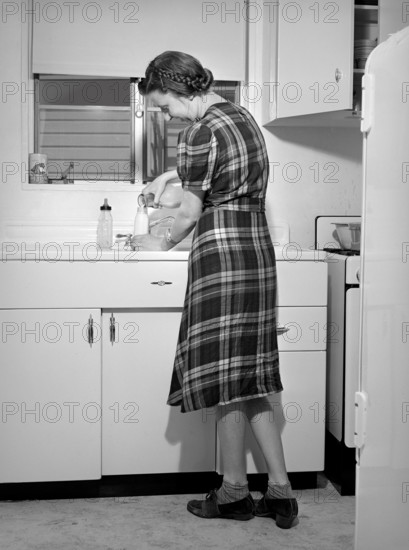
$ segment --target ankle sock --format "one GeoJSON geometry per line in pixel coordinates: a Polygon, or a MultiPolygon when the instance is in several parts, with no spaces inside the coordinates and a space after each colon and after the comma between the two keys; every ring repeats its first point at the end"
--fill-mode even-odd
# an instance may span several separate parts
{"type": "Polygon", "coordinates": [[[245,498],[249,494],[248,483],[242,485],[238,484],[231,484],[228,482],[223,480],[222,486],[217,490],[217,500],[218,504],[225,504],[237,501],[245,498]]]}
{"type": "Polygon", "coordinates": [[[294,498],[292,491],[290,482],[283,484],[275,483],[277,482],[268,481],[268,489],[266,495],[267,498],[276,499],[285,499],[294,498]]]}

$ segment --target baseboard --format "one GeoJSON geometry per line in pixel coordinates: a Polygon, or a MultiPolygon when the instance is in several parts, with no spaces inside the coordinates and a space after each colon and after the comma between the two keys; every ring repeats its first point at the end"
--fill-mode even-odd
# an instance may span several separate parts
{"type": "MultiPolygon", "coordinates": [[[[0,500],[51,500],[55,499],[100,498],[157,495],[182,494],[207,494],[210,489],[220,487],[223,477],[215,472],[195,472],[187,473],[106,476],[96,480],[52,482],[8,483],[0,484],[0,500]]],[[[293,489],[317,488],[317,472],[310,472],[300,473],[288,473],[293,489]]],[[[248,474],[249,490],[264,492],[267,486],[267,474],[248,474]]]]}

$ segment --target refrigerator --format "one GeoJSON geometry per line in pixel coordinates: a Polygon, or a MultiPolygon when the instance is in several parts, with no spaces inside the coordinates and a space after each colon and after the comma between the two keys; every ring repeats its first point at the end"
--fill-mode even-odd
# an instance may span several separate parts
{"type": "Polygon", "coordinates": [[[409,26],[380,44],[368,58],[363,79],[363,97],[361,130],[363,134],[363,195],[361,257],[361,300],[360,307],[359,390],[355,395],[355,440],[357,457],[355,550],[407,550],[409,546],[409,26]]]}

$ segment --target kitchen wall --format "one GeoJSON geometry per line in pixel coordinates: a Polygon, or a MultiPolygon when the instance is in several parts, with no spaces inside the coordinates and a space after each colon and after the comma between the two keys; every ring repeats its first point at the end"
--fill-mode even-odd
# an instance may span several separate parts
{"type": "Polygon", "coordinates": [[[361,215],[361,177],[362,136],[358,128],[278,128],[264,131],[270,160],[270,181],[267,200],[267,213],[270,224],[282,219],[288,223],[290,228],[290,240],[297,243],[305,249],[314,245],[314,220],[317,215],[361,215]]]}
{"type": "MultiPolygon", "coordinates": [[[[361,135],[358,128],[282,128],[276,127],[272,129],[263,129],[267,144],[271,166],[270,182],[267,200],[267,212],[270,224],[284,221],[290,225],[290,240],[306,248],[314,245],[314,217],[321,214],[346,215],[361,214],[361,135]]],[[[17,17],[0,23],[0,54],[2,86],[0,145],[1,174],[0,201],[0,240],[11,240],[7,223],[11,220],[30,222],[61,222],[75,220],[79,222],[96,222],[103,199],[107,195],[113,208],[114,229],[129,225],[131,231],[139,186],[131,190],[109,191],[53,188],[46,190],[38,189],[33,185],[25,189],[21,181],[26,177],[28,144],[28,99],[31,92],[24,81],[24,53],[28,43],[28,27],[17,17]]]]}

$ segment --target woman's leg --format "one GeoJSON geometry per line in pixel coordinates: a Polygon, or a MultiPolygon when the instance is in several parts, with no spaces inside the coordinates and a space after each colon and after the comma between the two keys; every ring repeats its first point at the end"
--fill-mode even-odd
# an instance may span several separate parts
{"type": "Polygon", "coordinates": [[[231,484],[240,485],[247,484],[246,465],[244,443],[246,420],[243,402],[238,402],[228,405],[219,405],[217,408],[217,428],[223,465],[223,479],[231,484]]]}
{"type": "Polygon", "coordinates": [[[257,503],[255,510],[255,516],[274,518],[278,527],[285,529],[292,527],[297,522],[298,504],[292,492],[286,469],[280,431],[277,423],[274,418],[273,410],[267,398],[257,398],[253,400],[246,401],[246,414],[255,437],[266,461],[269,479],[267,492],[257,503]]]}
{"type": "Polygon", "coordinates": [[[268,469],[269,481],[277,484],[284,485],[288,483],[288,477],[286,469],[282,443],[280,430],[278,425],[274,418],[273,410],[267,398],[263,397],[242,402],[246,407],[245,412],[254,435],[263,455],[268,469]]]}
{"type": "Polygon", "coordinates": [[[224,474],[222,486],[216,491],[212,491],[207,495],[206,500],[195,500],[188,502],[187,509],[192,513],[200,517],[213,518],[220,517],[239,520],[250,520],[254,515],[255,505],[248,488],[244,447],[244,440],[246,420],[243,405],[239,403],[217,407],[217,423],[224,474]]]}

